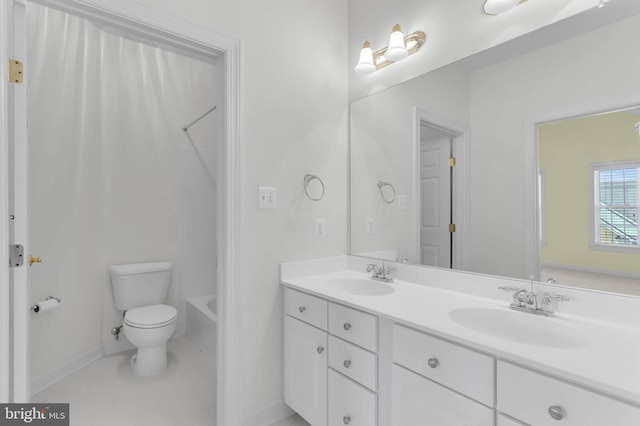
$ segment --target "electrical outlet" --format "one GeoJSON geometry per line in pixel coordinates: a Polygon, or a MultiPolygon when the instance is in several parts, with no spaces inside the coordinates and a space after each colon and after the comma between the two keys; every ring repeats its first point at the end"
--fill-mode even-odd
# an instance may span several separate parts
{"type": "Polygon", "coordinates": [[[258,187],[258,207],[261,209],[276,209],[276,189],[272,187],[258,187]]]}
{"type": "Polygon", "coordinates": [[[326,220],[321,218],[317,218],[319,219],[315,219],[314,228],[314,230],[315,238],[320,239],[325,238],[326,236],[326,220]]]}
{"type": "Polygon", "coordinates": [[[397,202],[398,210],[407,210],[408,206],[408,199],[407,195],[403,194],[399,194],[397,197],[397,202]]]}
{"type": "Polygon", "coordinates": [[[366,218],[366,234],[371,235],[376,233],[376,227],[375,218],[366,218]]]}

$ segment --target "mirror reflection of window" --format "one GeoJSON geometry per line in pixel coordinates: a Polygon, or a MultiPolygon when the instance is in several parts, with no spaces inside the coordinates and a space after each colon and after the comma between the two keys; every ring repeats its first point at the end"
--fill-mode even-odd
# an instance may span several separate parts
{"type": "Polygon", "coordinates": [[[543,124],[538,126],[538,154],[539,170],[544,171],[544,191],[539,180],[538,202],[541,270],[543,280],[552,278],[560,283],[590,288],[600,288],[595,284],[605,282],[608,290],[640,295],[640,271],[638,235],[638,212],[640,196],[638,182],[640,167],[640,138],[634,127],[640,116],[640,107],[628,110],[586,116],[543,124]]]}

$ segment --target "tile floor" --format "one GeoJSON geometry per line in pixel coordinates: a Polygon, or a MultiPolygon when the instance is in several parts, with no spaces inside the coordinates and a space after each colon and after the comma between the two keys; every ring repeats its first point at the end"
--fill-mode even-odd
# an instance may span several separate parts
{"type": "MultiPolygon", "coordinates": [[[[147,378],[134,376],[129,365],[129,360],[134,351],[103,357],[33,396],[33,402],[70,402],[70,426],[215,426],[216,409],[215,360],[209,353],[201,352],[186,336],[168,341],[168,368],[166,373],[158,377],[147,378]]],[[[273,426],[311,426],[297,414],[272,425],[273,426]]]]}
{"type": "MultiPolygon", "coordinates": [[[[33,396],[33,402],[70,402],[70,426],[174,426],[178,425],[201,426],[214,426],[216,414],[215,356],[201,351],[185,337],[168,341],[168,368],[165,374],[157,377],[148,378],[134,376],[129,365],[129,360],[134,351],[104,357],[74,373],[33,396]]],[[[298,423],[284,423],[280,426],[298,425],[298,423]]]]}

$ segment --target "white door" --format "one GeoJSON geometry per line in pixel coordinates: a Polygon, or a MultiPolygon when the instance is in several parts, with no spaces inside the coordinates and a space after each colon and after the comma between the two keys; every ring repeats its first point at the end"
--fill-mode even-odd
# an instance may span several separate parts
{"type": "Polygon", "coordinates": [[[327,333],[285,314],[284,357],[284,398],[286,403],[302,417],[313,426],[327,426],[327,333]]]}
{"type": "Polygon", "coordinates": [[[452,148],[452,137],[440,137],[421,142],[420,157],[420,240],[421,264],[446,268],[451,268],[451,234],[448,227],[451,222],[451,168],[449,164],[452,148]]]}

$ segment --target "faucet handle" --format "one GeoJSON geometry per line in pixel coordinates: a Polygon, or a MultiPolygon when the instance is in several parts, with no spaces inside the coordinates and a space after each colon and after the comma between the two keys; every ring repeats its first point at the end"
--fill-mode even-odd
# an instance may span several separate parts
{"type": "Polygon", "coordinates": [[[568,301],[570,300],[567,296],[546,292],[544,294],[543,292],[543,297],[549,299],[559,301],[568,301]]]}
{"type": "Polygon", "coordinates": [[[366,270],[368,272],[372,272],[377,273],[378,269],[378,266],[374,264],[368,264],[366,270]]]}
{"type": "Polygon", "coordinates": [[[506,292],[516,292],[520,290],[518,287],[502,286],[498,287],[496,287],[500,290],[502,290],[506,292]]]}

